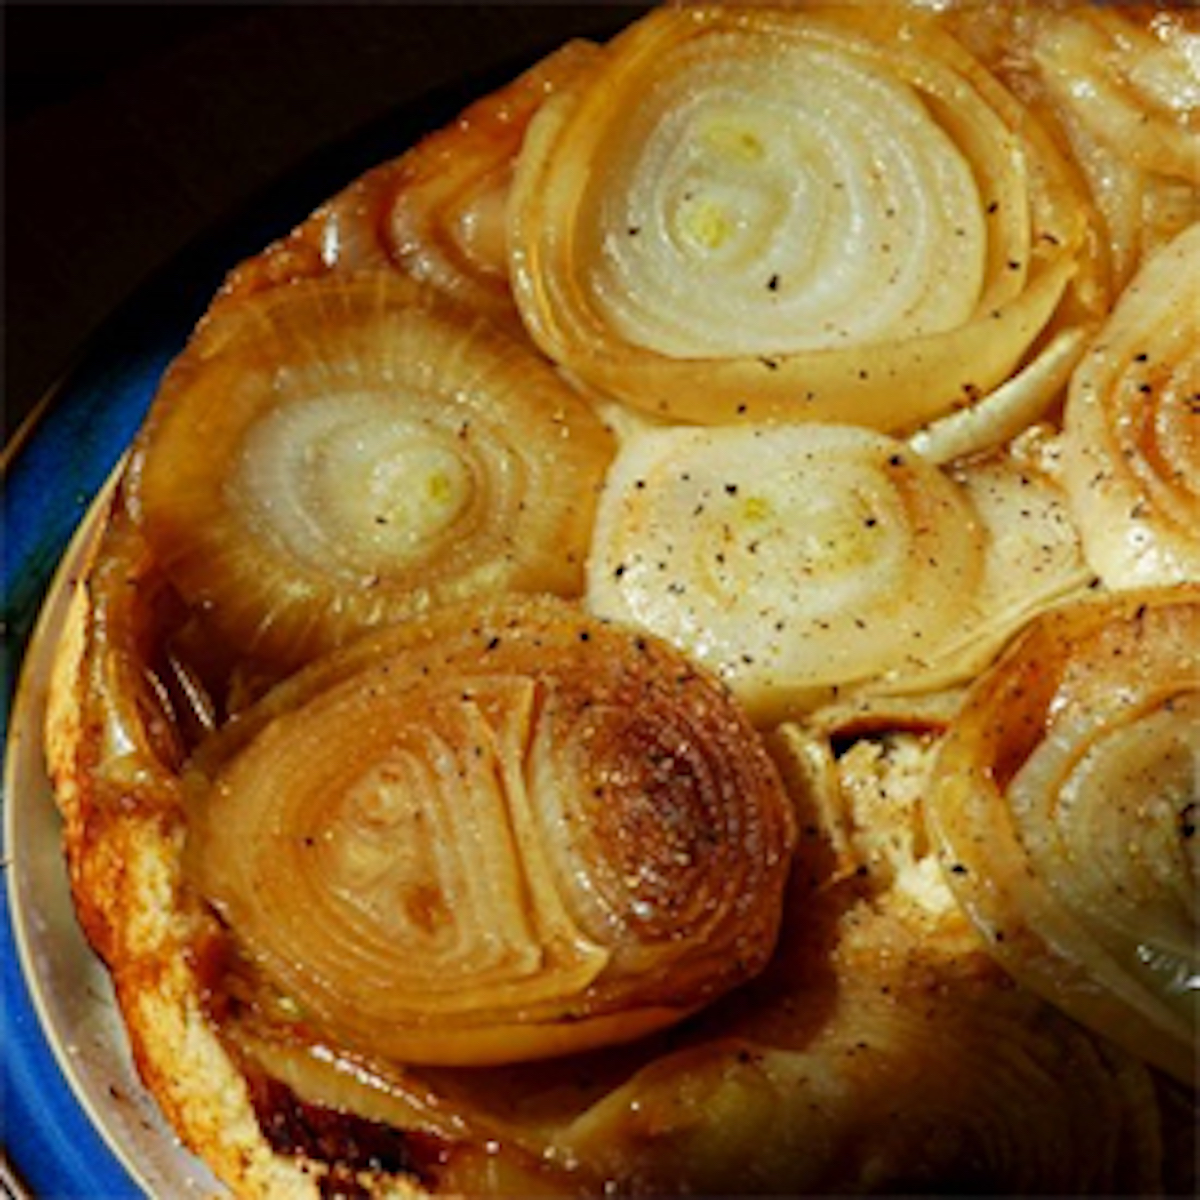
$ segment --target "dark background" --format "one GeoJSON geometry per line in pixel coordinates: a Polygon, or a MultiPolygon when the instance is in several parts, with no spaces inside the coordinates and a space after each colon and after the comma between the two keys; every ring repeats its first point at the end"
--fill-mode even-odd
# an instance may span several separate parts
{"type": "Polygon", "coordinates": [[[109,313],[196,239],[295,179],[341,186],[327,150],[359,137],[364,127],[405,136],[428,119],[504,78],[574,34],[605,37],[641,8],[614,4],[416,4],[397,2],[346,4],[61,4],[0,1],[5,80],[4,201],[4,440],[8,440],[50,387],[79,359],[109,313]]]}

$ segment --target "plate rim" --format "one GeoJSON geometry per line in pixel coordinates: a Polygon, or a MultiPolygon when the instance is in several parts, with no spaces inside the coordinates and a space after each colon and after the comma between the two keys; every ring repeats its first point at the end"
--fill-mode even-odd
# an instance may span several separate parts
{"type": "MultiPolygon", "coordinates": [[[[57,1069],[60,1086],[51,1100],[66,1130],[73,1132],[78,1119],[96,1139],[108,1157],[94,1149],[82,1152],[80,1169],[86,1171],[88,1187],[96,1187],[95,1172],[100,1171],[105,1196],[149,1194],[147,1181],[95,1113],[66,1043],[49,1033],[54,1028],[45,982],[36,968],[30,930],[33,922],[32,903],[27,903],[24,873],[15,859],[5,861],[4,913],[23,985],[25,1004],[34,1017],[45,1054],[57,1069]]],[[[122,467],[119,461],[93,500],[60,559],[39,610],[12,699],[3,774],[3,845],[18,846],[18,807],[6,799],[17,791],[14,785],[24,774],[23,760],[29,755],[40,756],[41,746],[22,747],[14,743],[14,733],[24,723],[37,732],[46,709],[41,678],[49,639],[65,616],[79,581],[72,579],[99,532],[98,521],[115,488],[122,467]]],[[[17,1170],[36,1187],[39,1182],[26,1165],[22,1171],[16,1147],[8,1146],[17,1170]]],[[[112,1002],[108,991],[104,1001],[112,1002]]]]}

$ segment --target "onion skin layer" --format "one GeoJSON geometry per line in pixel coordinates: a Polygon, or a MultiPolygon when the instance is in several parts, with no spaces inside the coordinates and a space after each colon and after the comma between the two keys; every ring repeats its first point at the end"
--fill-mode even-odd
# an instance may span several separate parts
{"type": "Polygon", "coordinates": [[[1170,1074],[1195,1087],[1196,980],[1200,975],[1197,953],[1196,856],[1198,697],[1200,693],[1200,589],[1194,585],[1116,593],[1055,609],[1032,622],[995,666],[972,687],[938,754],[928,808],[929,825],[953,888],[992,950],[1013,975],[1069,1013],[1170,1074]],[[1135,754],[1138,744],[1154,747],[1154,760],[1143,762],[1135,754]]]}
{"type": "Polygon", "coordinates": [[[774,768],[747,720],[719,685],[663,645],[583,616],[570,604],[541,599],[455,610],[366,639],[282,686],[208,743],[189,771],[191,854],[200,888],[213,900],[245,954],[334,1041],[398,1062],[487,1063],[557,1055],[633,1038],[677,1020],[762,969],[774,944],[795,831],[792,812],[774,768]]]}

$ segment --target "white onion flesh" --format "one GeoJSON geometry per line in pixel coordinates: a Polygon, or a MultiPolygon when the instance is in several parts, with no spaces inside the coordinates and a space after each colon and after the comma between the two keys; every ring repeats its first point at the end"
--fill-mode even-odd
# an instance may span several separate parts
{"type": "Polygon", "coordinates": [[[685,51],[626,126],[610,171],[625,182],[623,191],[603,197],[586,253],[598,264],[589,281],[599,311],[630,341],[676,358],[768,354],[839,347],[850,343],[939,332],[970,318],[983,287],[987,235],[977,185],[965,160],[905,84],[824,46],[818,34],[809,45],[781,46],[769,67],[737,53],[737,34],[726,51],[719,37],[703,41],[695,67],[685,51]]]}
{"type": "Polygon", "coordinates": [[[918,13],[869,13],[851,6],[741,9],[697,6],[657,11],[612,42],[595,70],[546,104],[532,123],[514,175],[509,234],[512,284],[523,320],[539,347],[595,390],[652,413],[706,424],[815,419],[906,432],[994,388],[1040,353],[1034,343],[1061,307],[1071,329],[1084,310],[1068,298],[1096,291],[1078,185],[1058,151],[1017,102],[960,44],[918,13]]]}
{"type": "Polygon", "coordinates": [[[715,669],[760,718],[823,690],[927,659],[970,611],[983,563],[979,535],[971,511],[952,482],[893,438],[852,427],[816,426],[657,430],[635,435],[621,448],[600,499],[588,573],[588,603],[594,612],[653,630],[715,669]]]}

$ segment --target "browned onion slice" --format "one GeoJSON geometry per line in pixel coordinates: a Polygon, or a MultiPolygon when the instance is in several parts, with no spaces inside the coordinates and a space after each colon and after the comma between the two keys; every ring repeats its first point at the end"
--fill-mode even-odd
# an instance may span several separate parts
{"type": "Polygon", "coordinates": [[[1200,990],[1197,811],[1200,804],[1200,587],[1183,586],[1118,593],[1056,610],[1035,620],[998,664],[975,684],[939,752],[929,802],[929,819],[952,885],[996,954],[1013,973],[1080,1020],[1184,1081],[1195,1083],[1195,1036],[1200,990]]]}
{"type": "Polygon", "coordinates": [[[297,283],[228,308],[205,326],[168,374],[144,429],[131,468],[131,504],[159,564],[189,602],[241,651],[284,666],[294,665],[379,623],[416,616],[433,605],[504,590],[580,593],[595,494],[611,452],[609,433],[589,406],[532,353],[408,279],[385,273],[297,283]]]}
{"type": "Polygon", "coordinates": [[[786,728],[780,749],[803,831],[779,948],[765,976],[696,1020],[703,1033],[656,1056],[581,1114],[561,1139],[575,1158],[600,1164],[604,1178],[635,1178],[652,1195],[1028,1194],[1137,1193],[1161,1190],[1164,1171],[1160,1118],[1149,1071],[1014,982],[991,960],[942,880],[920,820],[929,738],[894,731],[860,740],[836,717],[837,756],[817,729],[786,728]]]}
{"type": "Polygon", "coordinates": [[[601,51],[585,39],[564,44],[507,85],[471,104],[454,122],[434,132],[398,158],[371,170],[324,204],[290,234],[231,271],[214,303],[218,307],[264,290],[306,278],[369,269],[397,269],[431,285],[493,319],[514,326],[518,324],[508,283],[505,209],[514,161],[529,121],[545,99],[587,69],[601,51]]]}
{"type": "Polygon", "coordinates": [[[190,776],[189,838],[196,879],[265,977],[336,1043],[403,1062],[480,1063],[537,1058],[633,1038],[677,1020],[762,969],[774,943],[794,832],[792,813],[773,766],[748,722],[719,686],[665,646],[584,616],[564,602],[547,599],[442,614],[374,636],[309,669],[230,726],[199,757],[190,776]]]}

